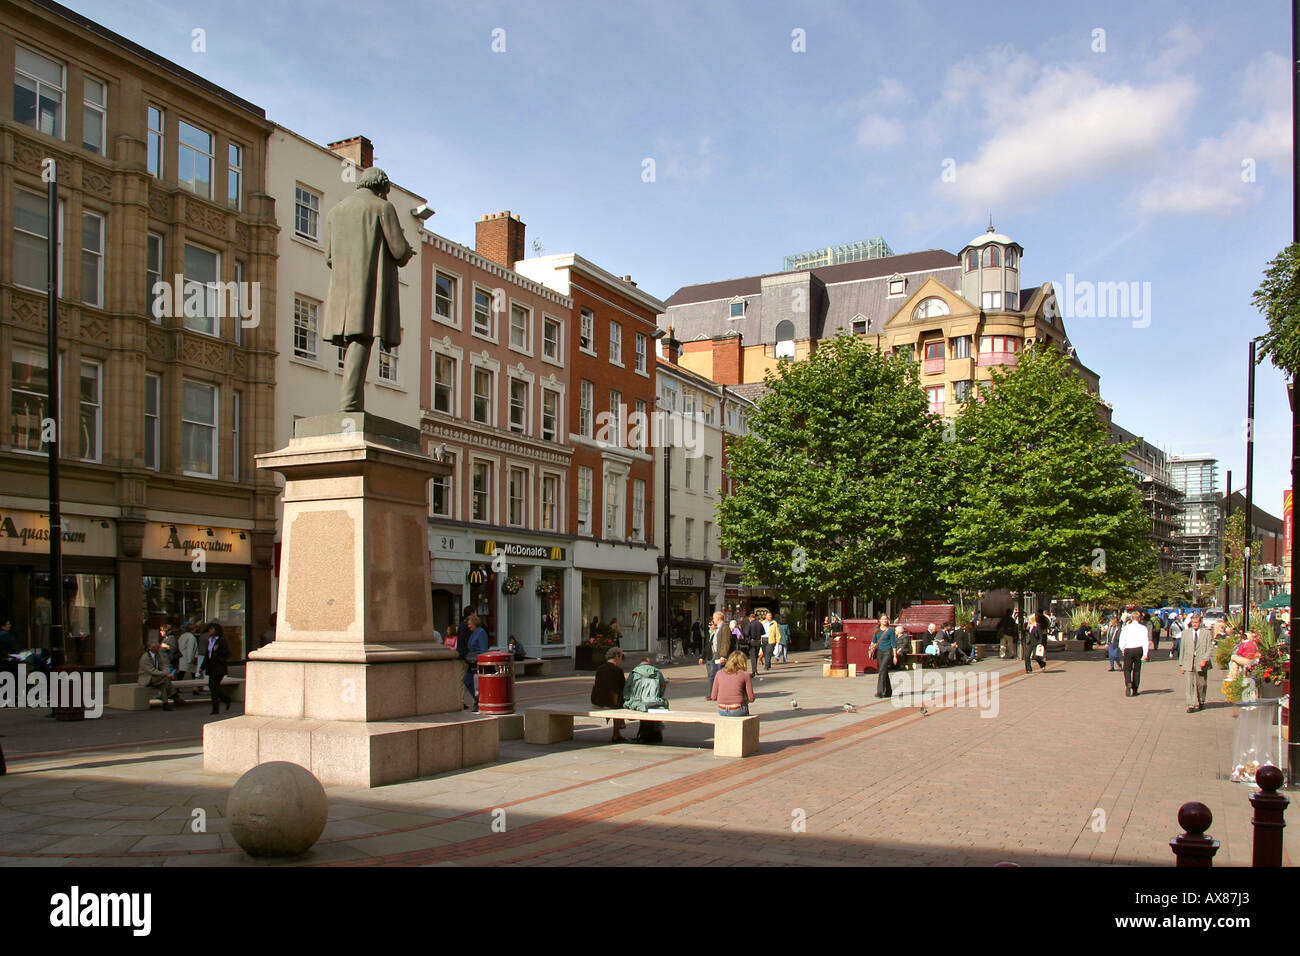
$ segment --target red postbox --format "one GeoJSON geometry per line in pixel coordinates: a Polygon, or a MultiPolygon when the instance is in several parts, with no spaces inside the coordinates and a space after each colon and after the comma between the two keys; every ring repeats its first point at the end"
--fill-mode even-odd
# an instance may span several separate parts
{"type": "Polygon", "coordinates": [[[514,658],[509,652],[485,652],[478,655],[477,664],[480,714],[499,715],[514,713],[514,658]]]}

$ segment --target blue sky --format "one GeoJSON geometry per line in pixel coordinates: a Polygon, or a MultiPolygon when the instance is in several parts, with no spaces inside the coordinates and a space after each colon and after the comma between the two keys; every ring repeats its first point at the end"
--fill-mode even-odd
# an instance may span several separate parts
{"type": "MultiPolygon", "coordinates": [[[[938,247],[956,252],[994,218],[995,227],[1024,245],[1024,282],[1135,282],[1150,290],[1149,325],[1139,317],[1066,318],[1067,331],[1122,425],[1175,453],[1211,452],[1244,483],[1247,342],[1265,328],[1249,301],[1265,265],[1290,239],[1289,5],[1275,0],[1069,4],[644,2],[598,3],[367,4],[74,0],[72,8],[264,107],[269,117],[320,143],[363,133],[375,142],[376,162],[438,209],[429,228],[471,246],[477,216],[505,209],[519,213],[546,254],[575,251],[665,299],[681,285],[778,270],[784,254],[882,234],[898,253],[938,247]],[[206,30],[206,53],[191,52],[195,28],[206,30]],[[645,160],[654,160],[654,181],[644,182],[645,160]]],[[[1256,504],[1280,516],[1282,489],[1289,485],[1289,415],[1283,377],[1267,365],[1258,371],[1256,420],[1256,504]]]]}

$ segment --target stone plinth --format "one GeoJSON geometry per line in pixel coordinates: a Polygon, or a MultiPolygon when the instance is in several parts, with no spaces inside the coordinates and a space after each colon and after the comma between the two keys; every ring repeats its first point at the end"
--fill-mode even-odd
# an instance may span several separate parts
{"type": "Polygon", "coordinates": [[[499,740],[495,721],[461,712],[462,664],[456,653],[433,640],[427,521],[429,479],[450,472],[450,467],[421,453],[417,429],[362,413],[342,413],[299,420],[288,448],[258,456],[258,465],[285,476],[281,567],[276,641],[248,655],[245,716],[205,726],[204,767],[208,772],[239,774],[260,763],[283,759],[307,768],[327,785],[376,786],[496,760],[499,740]]]}

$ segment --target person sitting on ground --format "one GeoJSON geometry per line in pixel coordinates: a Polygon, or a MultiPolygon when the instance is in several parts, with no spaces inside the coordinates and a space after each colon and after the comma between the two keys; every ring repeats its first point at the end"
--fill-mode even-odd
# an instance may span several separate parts
{"type": "Polygon", "coordinates": [[[163,702],[163,710],[171,710],[171,702],[181,703],[180,693],[172,687],[172,679],[167,671],[165,658],[160,648],[160,640],[155,636],[150,636],[147,647],[140,659],[138,667],[138,683],[142,686],[155,687],[159,689],[163,702]]]}
{"type": "MultiPolygon", "coordinates": [[[[622,709],[626,678],[622,669],[623,651],[618,646],[612,646],[606,650],[606,659],[596,670],[590,699],[593,707],[622,709]]],[[[611,742],[626,742],[621,733],[625,724],[624,719],[614,718],[611,742]]]]}
{"type": "Polygon", "coordinates": [[[21,649],[12,635],[12,623],[7,618],[0,627],[0,655],[7,657],[19,654],[21,649]]]}
{"type": "Polygon", "coordinates": [[[527,654],[522,645],[520,645],[513,634],[508,636],[508,652],[512,655],[515,660],[522,660],[526,658],[527,654]]]}
{"type": "Polygon", "coordinates": [[[748,705],[755,701],[751,676],[748,671],[748,662],[743,652],[735,651],[729,655],[723,668],[715,676],[709,699],[717,702],[719,716],[741,717],[749,716],[748,705]]]}
{"type": "MultiPolygon", "coordinates": [[[[660,669],[654,666],[649,657],[645,657],[633,670],[626,681],[624,691],[624,708],[645,712],[652,709],[667,709],[666,688],[668,681],[660,669]]],[[[660,722],[641,720],[636,740],[643,743],[662,743],[662,726],[660,722]]]]}

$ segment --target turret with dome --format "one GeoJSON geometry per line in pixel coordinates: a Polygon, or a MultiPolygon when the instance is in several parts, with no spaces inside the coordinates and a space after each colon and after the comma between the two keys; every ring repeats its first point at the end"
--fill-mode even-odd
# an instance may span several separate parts
{"type": "Polygon", "coordinates": [[[970,241],[961,251],[960,258],[962,265],[961,294],[968,301],[986,311],[1018,311],[1020,307],[1020,264],[1024,249],[1012,239],[994,231],[991,216],[987,232],[970,241]]]}

